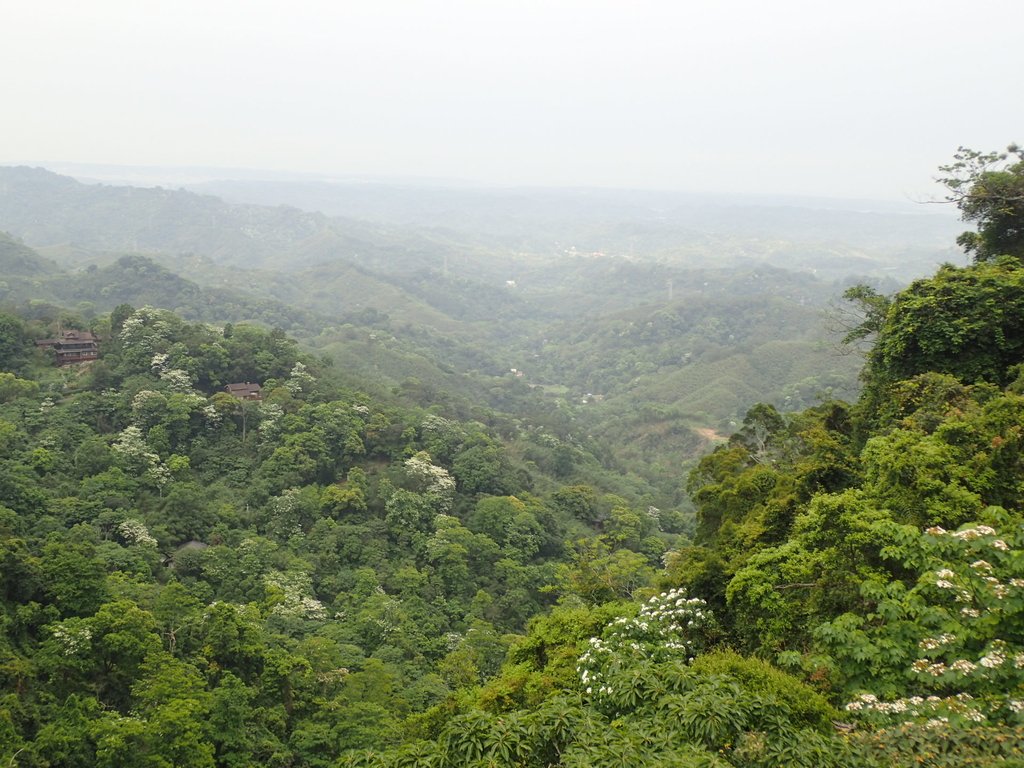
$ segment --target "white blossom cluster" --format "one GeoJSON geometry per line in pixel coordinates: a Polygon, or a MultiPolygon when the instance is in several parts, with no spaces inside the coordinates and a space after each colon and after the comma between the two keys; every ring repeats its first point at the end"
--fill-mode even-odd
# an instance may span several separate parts
{"type": "Polygon", "coordinates": [[[312,587],[309,575],[302,572],[284,572],[276,571],[265,575],[265,585],[278,591],[278,601],[273,608],[273,613],[289,618],[297,618],[315,620],[323,620],[327,618],[326,607],[312,595],[312,587]]]}
{"type": "Polygon", "coordinates": [[[943,536],[948,535],[956,539],[967,541],[973,540],[985,536],[991,536],[996,534],[996,530],[990,526],[986,525],[977,525],[955,532],[950,532],[939,526],[933,526],[926,529],[925,533],[936,536],[943,536]]]}
{"type": "Polygon", "coordinates": [[[988,669],[993,669],[1001,666],[1007,661],[1005,654],[997,650],[993,650],[979,658],[979,665],[988,669]]]}
{"type": "Polygon", "coordinates": [[[158,375],[167,369],[170,357],[169,354],[161,352],[153,355],[150,365],[153,372],[158,375]]]}
{"type": "Polygon", "coordinates": [[[127,426],[111,446],[113,451],[130,458],[139,458],[147,461],[160,458],[151,452],[140,428],[136,426],[127,426]]]}
{"type": "Polygon", "coordinates": [[[294,512],[299,508],[300,492],[298,488],[285,489],[281,495],[271,498],[268,502],[268,508],[274,523],[280,533],[289,537],[302,534],[302,528],[294,512]]]}
{"type": "Polygon", "coordinates": [[[166,403],[166,399],[161,393],[151,390],[139,390],[132,400],[132,410],[137,413],[142,410],[150,406],[151,403],[166,403]]]}
{"type": "Polygon", "coordinates": [[[992,526],[978,524],[968,527],[956,532],[949,532],[936,525],[925,530],[926,534],[944,538],[966,547],[970,557],[975,557],[961,573],[947,567],[935,571],[932,583],[940,590],[951,592],[955,601],[970,604],[959,609],[962,618],[979,618],[984,612],[973,606],[979,602],[989,602],[989,598],[1001,601],[1011,596],[1012,590],[1024,588],[1024,578],[1014,577],[1004,582],[995,574],[1005,571],[1006,565],[1013,563],[998,553],[1009,552],[1011,547],[1003,538],[995,538],[999,534],[992,526]],[[977,557],[978,552],[997,551],[984,557],[977,557]]]}
{"type": "Polygon", "coordinates": [[[424,487],[424,493],[436,501],[443,512],[450,509],[455,493],[455,481],[445,469],[431,463],[430,456],[424,452],[420,452],[405,461],[404,465],[407,476],[424,487]]]}
{"type": "Polygon", "coordinates": [[[301,493],[298,488],[289,488],[282,492],[279,496],[273,497],[269,500],[269,504],[271,511],[274,515],[279,517],[291,515],[298,506],[301,493]]]}
{"type": "Polygon", "coordinates": [[[170,471],[162,464],[158,455],[150,450],[139,427],[132,425],[125,428],[111,447],[114,452],[124,457],[134,471],[141,475],[158,487],[163,487],[170,478],[170,471]]]}
{"type": "Polygon", "coordinates": [[[192,392],[193,378],[189,372],[181,369],[171,369],[160,372],[160,379],[168,384],[172,390],[183,393],[192,392]]]}
{"type": "Polygon", "coordinates": [[[166,317],[169,312],[148,307],[144,307],[137,310],[128,318],[124,321],[119,336],[120,341],[128,347],[136,347],[148,353],[154,354],[158,345],[170,337],[171,329],[166,317]]]}
{"type": "Polygon", "coordinates": [[[298,395],[307,390],[315,383],[315,378],[308,371],[306,365],[300,362],[296,362],[289,374],[289,378],[284,383],[285,388],[294,395],[298,395]]]}
{"type": "Polygon", "coordinates": [[[701,648],[706,635],[716,624],[703,599],[687,597],[685,590],[674,589],[650,598],[633,618],[621,617],[607,625],[601,638],[590,638],[588,648],[578,659],[577,673],[586,693],[600,698],[613,692],[605,682],[608,673],[637,660],[666,661],[680,658],[689,662],[701,648]]]}
{"type": "Polygon", "coordinates": [[[157,542],[142,522],[133,518],[129,518],[120,523],[117,528],[117,531],[125,542],[131,545],[156,546],[157,542]]]}
{"type": "Polygon", "coordinates": [[[449,434],[454,431],[460,430],[460,428],[456,423],[435,414],[428,414],[424,419],[421,425],[421,430],[424,435],[436,436],[449,434]]]}
{"type": "Polygon", "coordinates": [[[919,659],[912,664],[912,670],[917,673],[928,674],[934,677],[938,677],[944,674],[948,671],[946,665],[941,662],[931,662],[927,659],[919,659]]]}
{"type": "Polygon", "coordinates": [[[203,407],[202,411],[203,417],[210,429],[215,429],[219,426],[223,419],[222,415],[213,404],[208,404],[203,407]]]}
{"type": "Polygon", "coordinates": [[[117,338],[125,343],[130,343],[136,341],[145,325],[144,319],[140,316],[140,312],[136,311],[133,315],[125,319],[117,338]]]}
{"type": "MultiPolygon", "coordinates": [[[[997,536],[998,532],[991,526],[979,524],[954,532],[950,532],[940,526],[933,526],[926,529],[925,533],[929,535],[947,537],[962,542],[970,542],[987,537],[997,536]]],[[[1009,551],[1009,546],[1004,539],[994,539],[986,543],[998,551],[1009,551]]]]}
{"type": "MultiPolygon", "coordinates": [[[[921,701],[971,721],[1002,718],[1016,710],[1003,693],[1019,689],[1024,680],[1024,649],[1017,626],[1024,602],[1024,560],[1021,556],[1022,528],[1006,528],[1001,532],[991,525],[970,524],[952,532],[936,525],[925,530],[925,554],[938,560],[930,571],[924,572],[914,594],[925,597],[934,618],[942,622],[940,630],[918,640],[919,656],[908,670],[922,688],[939,692],[962,691],[957,697],[942,699],[933,697],[881,702],[868,693],[847,704],[847,711],[890,715],[906,713],[927,718],[932,712],[919,705],[921,701]],[[976,698],[968,705],[972,693],[976,698]]],[[[941,716],[931,718],[935,723],[946,722],[941,716]]]]}
{"type": "MultiPolygon", "coordinates": [[[[964,658],[958,658],[949,663],[924,659],[918,659],[910,666],[913,673],[937,678],[951,673],[958,677],[968,677],[989,678],[991,670],[1024,668],[1024,653],[1019,653],[1011,658],[1007,643],[1003,640],[997,639],[989,643],[984,653],[975,661],[964,658]]],[[[955,637],[949,633],[935,638],[926,638],[918,644],[924,651],[938,649],[954,641],[955,637]]]]}
{"type": "Polygon", "coordinates": [[[919,642],[919,647],[923,650],[934,650],[951,643],[956,640],[955,634],[947,633],[943,633],[937,637],[924,639],[919,642]]]}
{"type": "Polygon", "coordinates": [[[931,717],[940,712],[954,713],[974,722],[983,722],[987,718],[976,705],[972,696],[966,693],[960,693],[954,696],[942,697],[933,695],[928,697],[914,696],[887,702],[880,700],[873,694],[864,692],[845,705],[844,709],[849,712],[874,712],[886,715],[900,715],[912,717],[930,717],[926,725],[933,726],[939,723],[948,723],[948,716],[931,717]]]}
{"type": "Polygon", "coordinates": [[[150,446],[142,435],[142,430],[133,425],[124,428],[121,433],[111,446],[112,451],[126,458],[134,465],[139,465],[144,468],[160,463],[160,457],[150,450],[150,446]]]}
{"type": "Polygon", "coordinates": [[[335,684],[343,681],[351,672],[348,668],[341,667],[335,669],[320,671],[316,673],[316,681],[322,684],[335,684]]]}
{"type": "Polygon", "coordinates": [[[88,627],[77,625],[72,625],[68,622],[63,622],[51,625],[50,631],[53,638],[59,643],[64,654],[71,657],[89,649],[92,633],[88,627]]]}
{"type": "Polygon", "coordinates": [[[381,635],[386,637],[396,631],[402,623],[401,612],[401,605],[398,599],[385,593],[382,587],[377,587],[378,599],[374,602],[377,614],[371,621],[379,628],[381,635]]]}
{"type": "Polygon", "coordinates": [[[267,442],[271,441],[277,437],[281,430],[281,421],[284,415],[284,410],[279,404],[262,402],[258,407],[258,411],[260,418],[260,436],[261,442],[267,442]]]}
{"type": "Polygon", "coordinates": [[[144,474],[144,478],[152,485],[161,489],[170,481],[171,477],[170,469],[162,463],[157,462],[148,467],[144,474]]]}

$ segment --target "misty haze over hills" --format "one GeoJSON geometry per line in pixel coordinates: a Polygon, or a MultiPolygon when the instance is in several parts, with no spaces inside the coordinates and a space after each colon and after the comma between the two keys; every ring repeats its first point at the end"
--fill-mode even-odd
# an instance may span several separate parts
{"type": "Polygon", "coordinates": [[[78,167],[86,183],[39,168],[0,167],[0,227],[24,243],[5,246],[10,270],[2,297],[7,303],[42,298],[97,313],[121,303],[162,305],[190,319],[219,323],[249,321],[285,328],[334,360],[359,386],[406,392],[410,398],[439,397],[445,392],[516,413],[528,402],[588,403],[587,430],[614,435],[612,453],[642,456],[651,479],[703,449],[691,429],[729,429],[756,400],[769,400],[785,410],[856,392],[857,357],[836,357],[823,314],[847,285],[864,280],[888,291],[962,255],[949,246],[960,226],[944,206],[783,198],[701,196],[677,192],[448,186],[359,180],[328,181],[296,175],[265,180],[255,171],[216,181],[218,170],[78,167]],[[144,187],[98,182],[99,177],[138,179],[144,187]],[[639,402],[662,410],[637,412],[639,402]],[[168,179],[189,185],[162,186],[168,179]]]}
{"type": "MultiPolygon", "coordinates": [[[[730,196],[647,190],[478,187],[450,182],[407,182],[367,179],[328,180],[307,174],[286,174],[253,170],[146,168],[53,164],[94,185],[131,179],[136,186],[194,190],[229,202],[273,207],[286,206],[348,220],[344,227],[332,227],[334,234],[359,240],[368,233],[356,220],[370,222],[377,228],[368,238],[381,237],[380,225],[399,226],[419,233],[453,237],[463,244],[510,250],[520,253],[596,252],[645,260],[723,265],[736,258],[765,260],[787,268],[822,270],[835,277],[847,273],[893,277],[902,282],[924,273],[939,262],[960,258],[950,244],[960,228],[950,207],[910,201],[843,200],[756,195],[730,196]],[[818,258],[804,251],[818,249],[818,258]]],[[[311,229],[308,221],[298,229],[311,229]]]]}

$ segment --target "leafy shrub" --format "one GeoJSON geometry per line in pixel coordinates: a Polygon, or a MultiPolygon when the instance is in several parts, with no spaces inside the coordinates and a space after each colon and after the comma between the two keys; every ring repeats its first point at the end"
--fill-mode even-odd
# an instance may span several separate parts
{"type": "Polygon", "coordinates": [[[935,768],[1024,768],[1024,727],[1000,728],[977,726],[970,729],[939,722],[935,723],[912,723],[869,732],[857,732],[848,737],[853,765],[886,766],[926,765],[935,768]]]}
{"type": "Polygon", "coordinates": [[[765,699],[777,701],[790,712],[790,722],[796,727],[805,726],[822,730],[831,729],[831,721],[837,718],[838,712],[820,695],[792,676],[759,659],[744,657],[730,651],[718,651],[697,656],[690,667],[698,675],[726,675],[736,680],[745,689],[765,699]]]}

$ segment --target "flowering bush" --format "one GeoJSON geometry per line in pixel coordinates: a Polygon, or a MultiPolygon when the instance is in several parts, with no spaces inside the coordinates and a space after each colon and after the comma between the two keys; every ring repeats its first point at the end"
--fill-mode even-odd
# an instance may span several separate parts
{"type": "MultiPolygon", "coordinates": [[[[896,531],[897,544],[882,553],[919,573],[915,585],[909,588],[901,583],[865,582],[861,593],[875,603],[875,610],[862,619],[848,614],[818,629],[817,636],[831,651],[841,670],[848,671],[858,665],[877,680],[873,693],[863,693],[852,699],[845,708],[870,718],[924,719],[928,721],[1021,722],[1024,708],[1024,526],[993,507],[991,524],[973,523],[951,532],[935,525],[921,532],[913,529],[896,531]]],[[[866,687],[864,678],[851,673],[849,679],[866,687]]]]}
{"type": "Polygon", "coordinates": [[[152,372],[158,375],[167,369],[170,359],[170,355],[164,352],[160,352],[153,355],[151,359],[150,365],[152,372]]]}
{"type": "Polygon", "coordinates": [[[52,624],[48,627],[53,640],[66,656],[73,656],[91,650],[92,631],[84,619],[74,618],[52,624]]]}
{"type": "Polygon", "coordinates": [[[207,426],[211,430],[215,430],[221,423],[223,419],[222,415],[212,403],[205,405],[202,409],[202,414],[207,426]]]}
{"type": "Polygon", "coordinates": [[[694,656],[709,645],[717,631],[717,624],[703,599],[688,598],[684,589],[674,589],[650,598],[640,609],[635,617],[620,617],[608,624],[600,637],[591,638],[587,649],[579,659],[577,669],[582,687],[587,695],[599,700],[614,693],[606,679],[617,670],[629,667],[642,660],[654,662],[677,661],[691,662],[694,656]]]}
{"type": "Polygon", "coordinates": [[[140,390],[134,397],[132,401],[132,416],[135,426],[142,427],[147,427],[158,422],[166,409],[167,399],[163,394],[152,390],[140,390]]]}

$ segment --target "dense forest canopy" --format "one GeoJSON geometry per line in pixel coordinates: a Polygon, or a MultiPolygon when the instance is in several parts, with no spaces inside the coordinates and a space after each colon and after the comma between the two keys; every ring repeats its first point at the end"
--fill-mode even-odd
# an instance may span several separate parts
{"type": "Polygon", "coordinates": [[[951,257],[956,221],[934,208],[855,202],[760,198],[721,198],[654,192],[384,188],[373,185],[264,185],[253,196],[231,187],[236,204],[181,189],[133,188],[81,183],[41,169],[0,168],[0,227],[20,239],[9,246],[22,254],[0,280],[0,302],[26,316],[40,316],[42,302],[75,310],[87,322],[123,303],[164,307],[195,323],[251,322],[283,329],[316,354],[333,358],[346,384],[384,398],[399,390],[407,404],[439,404],[471,419],[480,405],[581,443],[637,486],[653,486],[652,501],[659,508],[685,503],[682,477],[710,443],[734,430],[748,408],[762,400],[788,412],[813,405],[823,397],[856,398],[858,358],[828,355],[831,341],[819,314],[847,287],[865,281],[884,294],[951,257]]]}
{"type": "MultiPolygon", "coordinates": [[[[1023,222],[1014,202],[1022,164],[964,150],[951,171],[953,197],[981,240],[962,238],[975,262],[942,268],[889,297],[870,285],[846,292],[863,310],[847,340],[868,342],[861,395],[850,403],[830,397],[798,410],[760,402],[684,477],[679,463],[653,470],[643,452],[607,449],[609,434],[635,424],[670,426],[681,415],[649,394],[638,413],[616,412],[590,435],[578,411],[543,399],[514,373],[495,377],[483,401],[479,378],[453,393],[422,379],[383,389],[360,364],[388,365],[375,346],[409,341],[352,325],[342,356],[329,359],[282,330],[226,316],[218,322],[130,302],[112,286],[107,307],[16,302],[0,319],[0,758],[22,766],[467,766],[988,766],[1024,764],[1024,340],[1024,264],[1012,244],[1023,222]],[[57,368],[43,341],[69,328],[88,328],[101,337],[98,361],[57,368]],[[238,398],[227,386],[259,383],[258,399],[238,398]],[[661,487],[646,478],[675,471],[661,487]]],[[[782,343],[758,334],[787,307],[767,303],[750,318],[727,315],[705,324],[698,290],[674,307],[625,306],[602,320],[616,335],[606,346],[593,328],[579,330],[563,352],[612,362],[642,344],[664,357],[743,335],[752,348],[782,343]]],[[[55,267],[14,239],[0,240],[7,290],[57,290],[46,277],[55,267]]],[[[640,360],[595,364],[585,380],[623,398],[674,380],[643,379],[640,360]]],[[[176,283],[197,309],[207,294],[148,260],[130,256],[118,269],[176,283]]],[[[300,324],[316,321],[315,310],[282,306],[300,324]]],[[[650,456],[674,435],[648,430],[650,456]]],[[[66,279],[94,285],[99,269],[66,279]]],[[[537,358],[537,367],[553,376],[559,365],[537,358]]]]}

